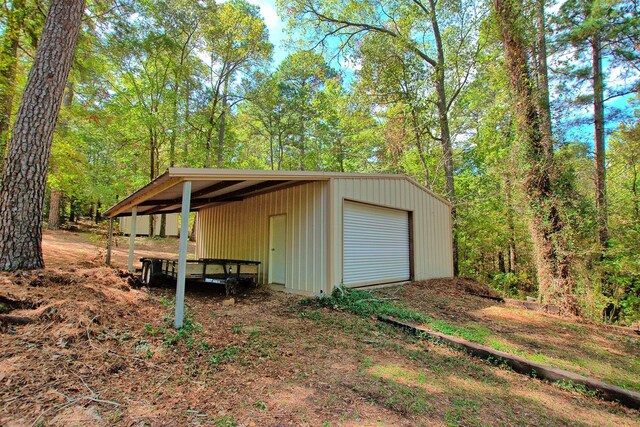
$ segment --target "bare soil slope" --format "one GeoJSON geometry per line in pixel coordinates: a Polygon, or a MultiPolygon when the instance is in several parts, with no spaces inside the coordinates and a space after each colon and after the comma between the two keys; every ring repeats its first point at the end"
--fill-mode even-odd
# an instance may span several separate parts
{"type": "Polygon", "coordinates": [[[497,302],[486,298],[479,298],[475,295],[491,294],[491,290],[482,291],[483,286],[477,283],[471,288],[467,279],[439,280],[417,282],[407,286],[385,290],[382,294],[392,294],[408,307],[431,316],[452,326],[453,331],[461,332],[464,338],[539,362],[597,378],[624,388],[640,391],[640,336],[631,329],[590,323],[577,319],[573,320],[497,302]]]}
{"type": "MultiPolygon", "coordinates": [[[[2,323],[0,365],[0,425],[7,426],[108,426],[112,425],[133,426],[233,425],[254,426],[387,425],[391,426],[446,425],[590,425],[637,426],[639,413],[487,364],[438,345],[420,341],[379,322],[336,310],[305,306],[298,297],[261,289],[242,290],[232,304],[226,303],[221,289],[197,288],[187,291],[188,324],[179,334],[171,328],[171,290],[132,288],[130,279],[116,270],[108,269],[86,257],[85,247],[70,239],[61,253],[47,253],[48,270],[0,275],[0,299],[6,315],[32,319],[28,324],[2,323]]],[[[460,292],[455,297],[465,298],[462,302],[488,308],[495,302],[460,292]]],[[[386,292],[408,292],[402,298],[423,298],[419,284],[386,292]]],[[[60,246],[66,234],[54,234],[60,246]]]]}

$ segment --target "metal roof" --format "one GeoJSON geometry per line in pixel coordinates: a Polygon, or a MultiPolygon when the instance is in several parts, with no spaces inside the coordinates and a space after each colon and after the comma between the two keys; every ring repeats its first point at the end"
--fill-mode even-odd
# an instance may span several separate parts
{"type": "Polygon", "coordinates": [[[192,181],[191,204],[191,212],[220,204],[243,200],[247,198],[293,186],[315,181],[326,181],[336,178],[368,178],[401,179],[407,180],[445,203],[449,202],[405,175],[324,172],[308,171],[286,171],[196,168],[170,168],[164,173],[153,180],[104,212],[110,218],[131,215],[131,210],[134,206],[138,207],[137,215],[144,215],[179,212],[181,208],[182,188],[180,184],[186,181],[192,181]]]}

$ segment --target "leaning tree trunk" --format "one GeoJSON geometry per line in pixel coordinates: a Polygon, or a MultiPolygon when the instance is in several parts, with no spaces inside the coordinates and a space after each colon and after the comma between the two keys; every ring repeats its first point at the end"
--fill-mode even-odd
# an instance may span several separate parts
{"type": "Polygon", "coordinates": [[[63,195],[62,191],[56,189],[52,189],[51,192],[48,219],[47,224],[49,230],[58,230],[60,227],[60,217],[61,207],[63,195]]]}
{"type": "Polygon", "coordinates": [[[0,193],[0,270],[32,269],[44,267],[41,244],[42,238],[42,216],[48,164],[53,136],[67,79],[71,66],[86,0],[52,0],[32,67],[30,71],[22,100],[15,120],[0,193]]]}
{"type": "Polygon", "coordinates": [[[522,32],[518,24],[520,15],[513,0],[494,0],[494,4],[501,36],[511,88],[514,93],[515,111],[520,139],[521,162],[523,167],[523,191],[526,196],[531,217],[530,228],[534,244],[539,290],[541,301],[546,304],[551,303],[557,304],[563,314],[577,314],[577,307],[573,293],[573,283],[570,277],[568,255],[563,239],[563,227],[558,206],[553,193],[552,184],[552,170],[553,157],[552,142],[546,139],[544,133],[532,77],[529,70],[522,32]]]}

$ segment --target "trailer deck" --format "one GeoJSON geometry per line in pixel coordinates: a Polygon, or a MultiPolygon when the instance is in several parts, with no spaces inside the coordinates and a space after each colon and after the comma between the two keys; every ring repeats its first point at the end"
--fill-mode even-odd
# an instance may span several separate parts
{"type": "MultiPolygon", "coordinates": [[[[234,291],[236,286],[241,283],[256,284],[258,277],[258,268],[261,263],[258,261],[231,259],[202,258],[195,260],[187,260],[185,280],[193,282],[220,284],[224,285],[227,297],[234,291]]],[[[146,284],[152,285],[171,280],[176,280],[178,275],[178,260],[166,258],[147,258],[140,258],[142,265],[142,281],[146,284]]]]}

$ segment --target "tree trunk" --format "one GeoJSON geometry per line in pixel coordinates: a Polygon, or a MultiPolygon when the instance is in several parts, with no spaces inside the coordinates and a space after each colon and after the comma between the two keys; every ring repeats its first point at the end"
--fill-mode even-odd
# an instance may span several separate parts
{"type": "MultiPolygon", "coordinates": [[[[184,111],[185,117],[185,123],[189,124],[190,114],[190,96],[191,90],[188,78],[185,85],[185,113],[184,111]]],[[[189,164],[189,143],[188,139],[183,141],[182,162],[182,166],[187,167],[189,164]]]]}
{"type": "Polygon", "coordinates": [[[67,79],[71,65],[85,4],[85,0],[52,0],[23,96],[15,121],[0,193],[0,270],[33,269],[44,267],[41,244],[42,238],[42,216],[48,164],[53,136],[67,79]]]}
{"type": "Polygon", "coordinates": [[[272,136],[270,133],[269,138],[270,161],[270,167],[273,172],[274,168],[274,148],[273,135],[272,136]]]}
{"type": "Polygon", "coordinates": [[[166,214],[161,214],[160,221],[159,233],[159,237],[164,238],[166,237],[166,214]]]}
{"type": "Polygon", "coordinates": [[[228,77],[224,81],[223,92],[221,102],[221,111],[219,125],[218,145],[217,156],[217,168],[223,168],[224,164],[224,142],[226,126],[226,120],[228,97],[228,77]]]}
{"type": "Polygon", "coordinates": [[[412,125],[415,137],[416,146],[423,171],[424,175],[424,183],[425,187],[430,188],[429,175],[428,167],[424,150],[422,139],[422,133],[420,127],[419,118],[417,112],[412,107],[411,114],[412,125]]]}
{"type": "Polygon", "coordinates": [[[640,223],[640,198],[638,192],[638,173],[637,168],[635,162],[631,168],[633,181],[632,182],[631,188],[633,196],[634,216],[634,221],[636,224],[640,223]]]}
{"type": "Polygon", "coordinates": [[[18,58],[18,51],[20,35],[24,22],[25,14],[24,7],[24,0],[14,0],[6,21],[0,53],[0,180],[2,178],[9,137],[9,129],[15,91],[16,75],[18,58]]]}
{"type": "Polygon", "coordinates": [[[604,116],[604,86],[602,68],[602,50],[600,34],[596,32],[591,41],[592,51],[592,73],[594,98],[593,102],[594,110],[594,133],[595,165],[596,209],[598,232],[598,240],[602,251],[606,250],[608,243],[607,209],[606,196],[606,178],[604,116]]]}
{"type": "Polygon", "coordinates": [[[524,179],[522,185],[531,215],[530,228],[534,244],[540,299],[543,304],[557,304],[563,314],[577,314],[577,307],[573,293],[573,283],[570,276],[568,254],[564,246],[562,233],[563,227],[551,185],[553,155],[552,141],[546,140],[541,129],[541,120],[539,107],[528,65],[522,29],[518,25],[520,11],[516,8],[514,0],[494,0],[494,4],[505,56],[505,64],[509,74],[510,85],[514,94],[515,110],[519,134],[524,179]]]}
{"type": "Polygon", "coordinates": [[[305,133],[306,131],[304,118],[301,123],[300,145],[299,147],[300,153],[300,162],[299,167],[301,172],[305,170],[305,159],[306,155],[305,146],[306,142],[305,133]]]}
{"type": "Polygon", "coordinates": [[[95,224],[98,224],[101,219],[101,214],[100,212],[101,208],[101,204],[100,200],[98,200],[96,206],[94,214],[94,220],[95,224]]]}
{"type": "Polygon", "coordinates": [[[174,96],[172,107],[172,127],[170,130],[169,145],[170,143],[169,156],[169,166],[174,167],[176,163],[176,145],[178,130],[178,115],[179,93],[179,86],[177,82],[178,81],[179,73],[176,73],[175,76],[176,82],[173,86],[174,96]]]}
{"type": "MultiPolygon", "coordinates": [[[[508,171],[505,176],[505,203],[507,211],[506,216],[507,227],[509,231],[508,264],[508,273],[516,273],[517,258],[516,251],[516,242],[515,219],[515,212],[512,193],[513,188],[511,171],[508,171]]],[[[513,166],[512,161],[509,166],[513,166]]]]}
{"type": "MultiPolygon", "coordinates": [[[[60,228],[60,214],[63,192],[58,188],[50,187],[51,193],[50,207],[48,221],[48,228],[52,230],[56,230],[60,228]],[[53,213],[52,210],[54,202],[58,205],[53,213]]],[[[66,82],[66,90],[63,96],[63,100],[62,104],[65,110],[71,108],[75,92],[73,82],[66,82]]],[[[60,120],[57,126],[59,136],[61,129],[64,134],[68,124],[65,120],[60,120]]]]}
{"type": "MultiPolygon", "coordinates": [[[[150,164],[149,175],[150,181],[154,181],[157,160],[156,155],[157,142],[155,130],[153,128],[149,128],[149,134],[150,164]]],[[[154,232],[154,215],[149,215],[149,231],[148,236],[153,238],[154,232]]]]}
{"type": "Polygon", "coordinates": [[[60,227],[60,218],[61,204],[63,195],[62,191],[56,189],[52,189],[51,192],[49,211],[48,218],[48,230],[58,230],[60,227]]]}
{"type": "Polygon", "coordinates": [[[443,151],[445,175],[445,189],[448,201],[452,204],[451,213],[451,221],[453,232],[453,245],[452,249],[453,261],[453,275],[457,277],[459,272],[458,259],[457,217],[456,213],[455,196],[453,153],[449,124],[448,115],[450,105],[446,93],[445,58],[443,45],[436,12],[437,5],[435,0],[430,0],[430,18],[433,31],[437,54],[437,59],[434,72],[437,100],[438,115],[441,143],[443,151]]]}
{"type": "Polygon", "coordinates": [[[70,201],[70,207],[69,222],[73,222],[72,223],[76,221],[76,209],[75,211],[76,205],[75,201],[76,202],[74,198],[71,198],[70,201]]]}
{"type": "Polygon", "coordinates": [[[189,241],[196,241],[196,229],[198,218],[196,213],[196,219],[193,223],[190,235],[189,236],[189,241]]]}
{"type": "Polygon", "coordinates": [[[546,36],[545,0],[536,0],[535,20],[536,30],[536,52],[537,56],[536,61],[536,71],[538,83],[538,107],[541,125],[540,125],[543,136],[543,140],[553,141],[549,91],[547,59],[546,36]]]}

